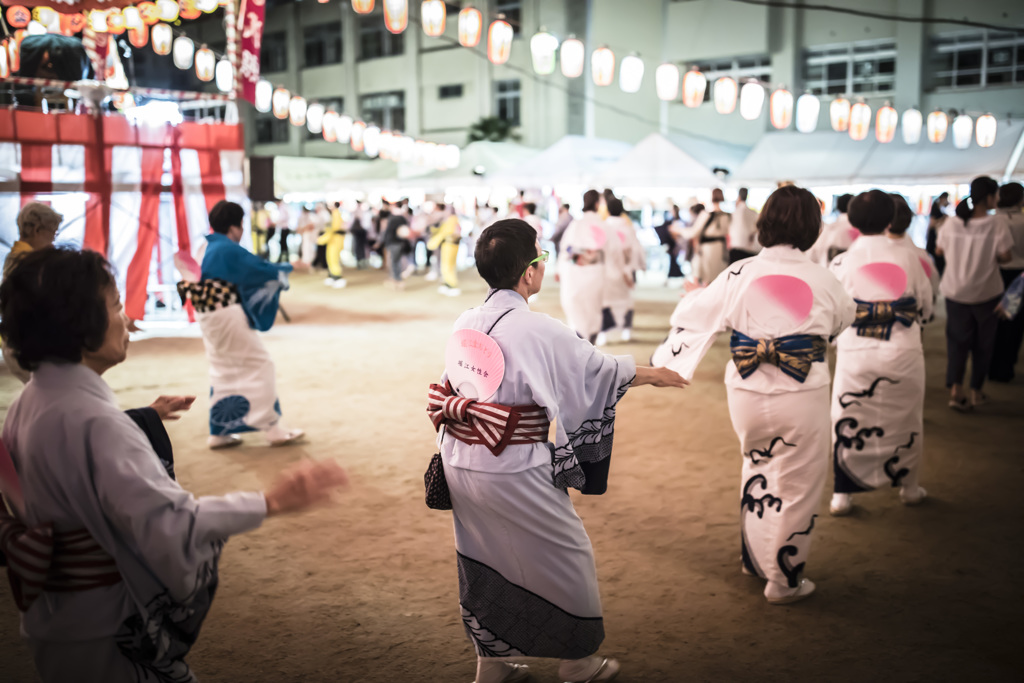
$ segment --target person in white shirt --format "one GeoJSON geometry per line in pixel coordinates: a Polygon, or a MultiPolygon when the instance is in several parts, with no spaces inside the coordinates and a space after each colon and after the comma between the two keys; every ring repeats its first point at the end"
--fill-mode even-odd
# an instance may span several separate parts
{"type": "Polygon", "coordinates": [[[811,259],[826,268],[836,256],[848,250],[855,240],[859,237],[859,233],[851,224],[848,218],[847,211],[853,195],[845,194],[836,199],[836,208],[838,215],[837,219],[832,223],[824,225],[821,233],[814,245],[809,252],[811,259]]]}
{"type": "Polygon", "coordinates": [[[832,393],[832,447],[834,471],[834,493],[829,510],[837,517],[852,511],[852,494],[884,487],[899,487],[900,500],[909,505],[921,502],[927,494],[918,482],[923,450],[923,408],[926,370],[919,322],[932,318],[933,297],[931,285],[917,254],[899,246],[886,233],[896,212],[892,197],[879,189],[860,194],[850,202],[848,215],[851,223],[862,235],[848,251],[832,260],[830,269],[857,304],[856,321],[836,339],[838,351],[832,393]]]}
{"type": "Polygon", "coordinates": [[[606,201],[610,216],[605,221],[606,238],[605,253],[605,279],[603,291],[602,328],[595,345],[602,346],[609,332],[619,330],[623,342],[630,342],[635,305],[636,272],[646,269],[646,258],[643,246],[638,239],[635,226],[625,210],[621,200],[614,196],[606,201]]]}
{"type": "Polygon", "coordinates": [[[693,272],[701,285],[708,285],[724,270],[727,264],[726,242],[729,229],[731,216],[722,210],[721,203],[725,200],[721,189],[716,188],[712,192],[712,210],[701,212],[690,226],[681,229],[682,240],[693,240],[695,244],[693,259],[693,272]]]}
{"type": "Polygon", "coordinates": [[[949,407],[962,412],[969,411],[988,400],[982,390],[990,366],[998,322],[996,310],[1004,289],[998,265],[1011,262],[1013,242],[1006,215],[989,215],[997,206],[999,185],[993,178],[983,176],[972,180],[970,197],[961,201],[956,208],[956,215],[947,220],[938,236],[936,255],[945,257],[946,265],[939,289],[946,300],[947,320],[947,364],[946,385],[951,390],[949,407]],[[971,399],[965,397],[962,385],[969,355],[973,364],[970,381],[971,399]]]}
{"type": "Polygon", "coordinates": [[[756,224],[758,216],[757,212],[749,208],[746,203],[748,194],[747,188],[740,188],[738,192],[738,199],[730,222],[728,235],[729,241],[729,264],[756,255],[760,250],[760,246],[757,242],[756,235],[756,224]]]}
{"type": "MultiPolygon", "coordinates": [[[[1006,289],[1024,270],[1024,202],[1024,187],[1020,183],[1012,182],[1000,187],[998,212],[1007,218],[1013,240],[1012,257],[1010,261],[1001,265],[1001,276],[1006,289]]],[[[989,380],[1007,382],[1012,381],[1015,375],[1015,368],[1024,336],[1024,316],[1018,316],[1014,319],[999,321],[991,366],[989,372],[989,380]]]]}
{"type": "Polygon", "coordinates": [[[556,281],[560,283],[560,300],[568,325],[582,338],[595,343],[602,326],[603,297],[605,276],[606,236],[605,223],[597,212],[600,195],[596,190],[588,190],[583,197],[583,216],[571,223],[562,237],[556,281]]]}

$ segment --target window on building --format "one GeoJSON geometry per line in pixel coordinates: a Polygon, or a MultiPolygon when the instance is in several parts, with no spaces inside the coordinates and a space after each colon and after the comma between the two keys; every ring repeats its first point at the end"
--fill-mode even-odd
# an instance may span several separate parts
{"type": "Polygon", "coordinates": [[[463,95],[463,84],[453,84],[451,85],[443,85],[438,88],[438,99],[450,99],[461,98],[463,95]]]}
{"type": "Polygon", "coordinates": [[[289,140],[289,133],[290,125],[287,119],[278,119],[271,114],[257,114],[255,121],[256,141],[257,144],[287,143],[289,140]]]}
{"type": "Polygon", "coordinates": [[[517,78],[512,80],[500,80],[495,82],[496,114],[498,118],[509,123],[514,126],[520,125],[521,93],[520,82],[517,78]]]}
{"type": "Polygon", "coordinates": [[[991,31],[952,33],[938,36],[934,39],[932,64],[933,70],[932,86],[953,88],[1020,83],[1024,83],[1024,35],[991,31]]]}
{"type": "Polygon", "coordinates": [[[889,93],[894,89],[896,64],[896,43],[891,40],[873,40],[813,48],[805,51],[804,74],[805,88],[816,95],[863,94],[889,93]]]}
{"type": "Polygon", "coordinates": [[[372,15],[359,19],[360,49],[360,59],[364,60],[403,54],[404,50],[403,34],[392,34],[387,30],[381,17],[376,15],[372,15]]]}
{"type": "Polygon", "coordinates": [[[304,27],[304,43],[305,67],[311,67],[341,63],[342,56],[341,21],[304,27]]]}
{"type": "Polygon", "coordinates": [[[263,33],[260,56],[260,70],[264,73],[282,72],[288,69],[286,32],[282,31],[271,33],[263,33]]]}
{"type": "MultiPolygon", "coordinates": [[[[707,80],[704,101],[709,103],[713,98],[713,92],[714,82],[721,77],[731,77],[740,84],[749,79],[754,79],[767,83],[771,81],[771,62],[768,56],[755,56],[753,57],[737,57],[718,60],[702,63],[695,65],[703,73],[707,80]]],[[[681,69],[685,75],[686,66],[682,65],[681,69]]]]}
{"type": "MultiPolygon", "coordinates": [[[[339,114],[344,113],[344,99],[341,97],[312,100],[309,103],[311,104],[315,102],[321,104],[325,107],[325,111],[333,111],[339,114]]],[[[316,133],[311,133],[305,125],[303,128],[306,134],[305,137],[308,140],[323,140],[322,132],[316,133]]]]}
{"type": "Polygon", "coordinates": [[[522,4],[521,0],[497,0],[494,10],[495,14],[505,14],[505,19],[513,28],[515,35],[519,35],[521,31],[521,26],[522,4]]]}
{"type": "Polygon", "coordinates": [[[400,91],[378,93],[362,96],[360,100],[360,112],[362,120],[368,124],[373,123],[383,130],[404,131],[405,125],[404,92],[400,91]]]}

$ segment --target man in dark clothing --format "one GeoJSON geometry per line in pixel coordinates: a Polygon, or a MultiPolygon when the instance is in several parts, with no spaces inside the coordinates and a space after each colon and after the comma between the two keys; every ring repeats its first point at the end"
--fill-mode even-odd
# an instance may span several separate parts
{"type": "Polygon", "coordinates": [[[386,252],[391,279],[397,288],[403,288],[402,258],[409,244],[409,222],[406,210],[404,205],[397,205],[395,213],[388,216],[386,226],[378,243],[386,252]]]}
{"type": "Polygon", "coordinates": [[[677,241],[671,232],[671,228],[672,224],[680,220],[678,205],[673,205],[670,215],[666,217],[665,222],[655,228],[657,234],[661,243],[667,247],[670,260],[669,265],[668,278],[682,278],[683,274],[680,266],[678,262],[679,248],[677,241]]]}

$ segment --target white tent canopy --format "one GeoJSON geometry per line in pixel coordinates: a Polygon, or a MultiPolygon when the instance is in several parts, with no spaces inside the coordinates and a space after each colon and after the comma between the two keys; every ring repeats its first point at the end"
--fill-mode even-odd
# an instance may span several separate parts
{"type": "Polygon", "coordinates": [[[528,161],[539,154],[540,150],[510,142],[474,141],[461,150],[460,163],[454,168],[430,172],[404,182],[402,186],[413,186],[428,189],[444,189],[448,187],[481,185],[490,184],[492,176],[498,172],[528,161]]]}
{"type": "Polygon", "coordinates": [[[668,134],[668,139],[679,148],[696,160],[713,171],[717,168],[721,168],[734,175],[748,156],[752,148],[748,146],[736,144],[680,132],[668,134]]]}
{"type": "Polygon", "coordinates": [[[970,148],[962,150],[954,148],[950,134],[942,144],[929,143],[924,137],[917,145],[905,145],[898,132],[896,141],[886,144],[878,143],[873,135],[862,141],[854,141],[847,135],[828,130],[805,134],[797,132],[770,133],[763,136],[736,174],[736,182],[752,185],[773,185],[780,181],[791,181],[807,185],[880,184],[916,185],[923,184],[964,183],[979,175],[988,175],[998,179],[1002,177],[1014,148],[1024,129],[1024,122],[1009,123],[1001,121],[994,146],[987,148],[980,147],[972,140],[970,148]]]}
{"type": "Polygon", "coordinates": [[[659,133],[652,133],[638,143],[618,160],[603,170],[597,180],[599,185],[614,187],[642,187],[661,188],[676,187],[695,188],[716,186],[719,182],[708,167],[695,159],[659,133]]]}
{"type": "Polygon", "coordinates": [[[491,182],[527,187],[538,187],[556,185],[586,185],[595,182],[606,168],[623,156],[631,148],[628,143],[605,139],[570,135],[564,137],[550,147],[524,162],[499,172],[490,177],[491,182]]]}

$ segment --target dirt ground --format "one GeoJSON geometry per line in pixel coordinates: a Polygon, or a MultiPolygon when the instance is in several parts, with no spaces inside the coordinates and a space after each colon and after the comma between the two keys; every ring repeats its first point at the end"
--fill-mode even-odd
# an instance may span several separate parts
{"type": "MultiPolygon", "coordinates": [[[[926,332],[928,390],[925,411],[927,503],[914,509],[901,506],[893,489],[860,495],[854,516],[830,518],[825,496],[806,573],[818,583],[818,594],[796,606],[772,607],[761,598],[762,581],[739,573],[739,446],[730,424],[722,379],[727,347],[719,341],[686,391],[635,388],[620,404],[609,492],[605,496],[573,498],[595,545],[608,634],[602,652],[622,659],[624,683],[695,681],[1024,681],[1019,649],[1024,645],[1021,493],[1024,489],[1024,393],[1020,384],[990,386],[992,404],[969,416],[948,410],[943,387],[945,348],[941,322],[926,332]]],[[[328,290],[315,275],[298,276],[284,301],[293,323],[277,325],[264,339],[277,364],[279,393],[288,423],[307,429],[306,444],[271,450],[250,435],[242,449],[211,452],[205,448],[208,382],[200,338],[154,338],[132,344],[129,360],[106,376],[125,408],[147,404],[160,393],[197,394],[196,406],[181,421],[170,425],[180,482],[197,495],[261,488],[285,465],[303,458],[338,458],[349,471],[354,483],[336,506],[271,520],[256,532],[231,540],[222,558],[219,596],[189,661],[204,683],[254,682],[359,683],[383,682],[466,683],[473,679],[475,659],[460,622],[450,513],[430,511],[423,504],[422,474],[433,451],[432,428],[424,413],[426,388],[442,370],[444,344],[458,313],[482,300],[485,285],[468,272],[462,298],[444,298],[418,276],[400,295],[382,287],[380,272],[351,272],[347,290],[328,290]]],[[[608,347],[644,362],[665,333],[676,290],[641,289],[634,343],[608,347]]],[[[0,584],[0,682],[36,681],[28,651],[18,637],[18,616],[5,583],[0,584]]],[[[19,389],[17,381],[0,369],[0,407],[5,412],[19,389]]],[[[533,308],[560,317],[557,292],[551,283],[533,308]]],[[[532,663],[540,681],[558,681],[555,664],[539,659],[532,663]]]]}

